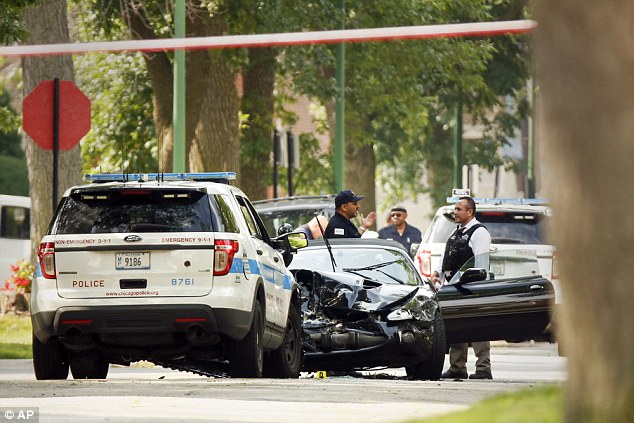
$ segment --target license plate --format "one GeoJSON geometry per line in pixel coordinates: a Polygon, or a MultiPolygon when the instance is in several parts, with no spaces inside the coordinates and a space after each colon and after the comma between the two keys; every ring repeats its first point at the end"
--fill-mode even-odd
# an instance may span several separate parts
{"type": "Polygon", "coordinates": [[[123,252],[121,253],[115,253],[115,265],[117,270],[127,270],[146,269],[150,269],[150,252],[123,252]]]}
{"type": "Polygon", "coordinates": [[[497,276],[503,276],[505,273],[505,263],[503,262],[494,262],[490,263],[490,270],[497,276]]]}

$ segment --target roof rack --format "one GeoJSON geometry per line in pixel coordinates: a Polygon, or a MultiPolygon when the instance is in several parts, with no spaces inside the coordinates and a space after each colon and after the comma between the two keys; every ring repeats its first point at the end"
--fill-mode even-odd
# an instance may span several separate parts
{"type": "MultiPolygon", "coordinates": [[[[472,198],[478,204],[502,204],[511,205],[515,204],[518,205],[541,205],[545,206],[549,204],[549,200],[545,199],[529,198],[472,198]]],[[[456,203],[459,199],[459,197],[447,197],[447,203],[452,204],[456,203]]]]}
{"type": "Polygon", "coordinates": [[[158,181],[158,182],[183,180],[227,183],[231,180],[236,180],[236,172],[203,172],[201,173],[133,173],[129,174],[125,173],[121,174],[86,174],[84,177],[85,181],[95,183],[120,182],[139,182],[158,181]]]}

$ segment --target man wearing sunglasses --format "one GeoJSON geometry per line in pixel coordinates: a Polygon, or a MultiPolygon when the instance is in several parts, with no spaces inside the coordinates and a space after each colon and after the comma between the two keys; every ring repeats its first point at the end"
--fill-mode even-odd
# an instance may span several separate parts
{"type": "Polygon", "coordinates": [[[407,212],[405,208],[401,206],[391,208],[390,215],[391,224],[378,231],[379,237],[381,239],[387,239],[396,241],[402,244],[409,253],[412,243],[420,243],[422,239],[421,231],[417,228],[411,225],[406,222],[407,216],[407,212]]]}

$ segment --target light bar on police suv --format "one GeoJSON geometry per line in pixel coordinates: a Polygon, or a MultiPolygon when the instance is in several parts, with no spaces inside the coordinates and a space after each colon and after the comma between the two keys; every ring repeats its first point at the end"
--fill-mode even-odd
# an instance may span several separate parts
{"type": "Polygon", "coordinates": [[[85,181],[96,183],[119,182],[139,182],[158,181],[158,182],[183,180],[217,182],[228,183],[229,180],[236,180],[236,172],[202,172],[200,173],[133,173],[129,174],[125,173],[121,174],[88,174],[84,176],[85,181]]]}

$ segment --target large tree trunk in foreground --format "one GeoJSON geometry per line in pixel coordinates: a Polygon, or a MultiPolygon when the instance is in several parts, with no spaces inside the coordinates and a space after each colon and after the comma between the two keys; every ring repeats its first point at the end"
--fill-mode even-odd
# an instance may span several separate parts
{"type": "Polygon", "coordinates": [[[593,3],[573,0],[547,1],[536,2],[536,14],[539,24],[536,31],[538,79],[543,97],[544,132],[542,140],[551,179],[545,185],[549,187],[554,209],[552,236],[558,248],[564,301],[563,316],[559,331],[568,355],[568,382],[566,386],[566,422],[633,422],[634,418],[634,363],[631,357],[634,346],[634,316],[631,263],[634,256],[634,198],[630,184],[634,179],[634,78],[632,74],[634,3],[623,0],[604,1],[599,8],[593,3]]]}
{"type": "MultiPolygon", "coordinates": [[[[26,154],[29,178],[29,194],[32,200],[31,217],[31,237],[34,253],[47,229],[53,213],[52,198],[52,167],[53,155],[51,150],[43,150],[30,138],[26,136],[26,154]]],[[[25,43],[32,44],[69,43],[66,0],[47,0],[38,3],[39,6],[27,7],[24,12],[25,24],[31,36],[25,43]]],[[[23,91],[26,97],[41,81],[57,78],[61,80],[74,80],[74,70],[71,56],[46,56],[23,58],[22,65],[24,85],[23,91]]],[[[60,150],[58,166],[58,202],[67,187],[81,182],[81,156],[79,143],[69,151],[60,150]]]]}

